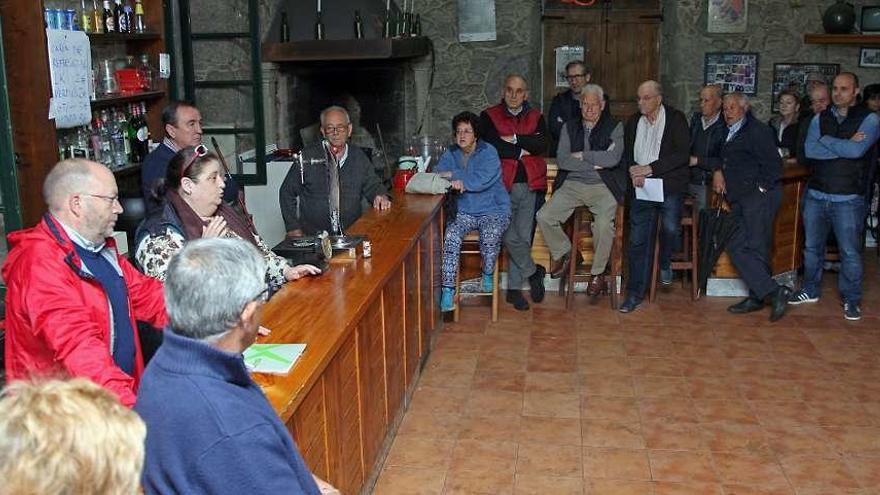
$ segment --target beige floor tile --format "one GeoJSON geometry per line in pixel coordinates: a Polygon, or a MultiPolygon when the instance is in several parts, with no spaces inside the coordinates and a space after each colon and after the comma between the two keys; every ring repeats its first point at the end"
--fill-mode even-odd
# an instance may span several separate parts
{"type": "Polygon", "coordinates": [[[461,429],[463,420],[462,416],[446,414],[436,414],[432,412],[409,412],[404,418],[398,431],[398,435],[442,439],[453,439],[457,437],[461,429]]]}
{"type": "Polygon", "coordinates": [[[446,469],[421,468],[389,466],[382,470],[372,494],[377,495],[441,495],[446,475],[446,469]]]}
{"type": "Polygon", "coordinates": [[[778,462],[774,457],[733,453],[713,453],[714,465],[720,477],[725,483],[776,489],[786,489],[790,486],[778,462]]]}
{"type": "Polygon", "coordinates": [[[579,393],[580,387],[580,375],[576,373],[538,372],[527,372],[525,378],[525,391],[552,392],[560,392],[579,393]]]}
{"type": "Polygon", "coordinates": [[[585,395],[593,395],[617,397],[634,397],[633,377],[629,375],[591,374],[584,374],[582,384],[582,393],[585,395]]]}
{"type": "Polygon", "coordinates": [[[509,495],[513,493],[514,479],[513,473],[504,471],[500,472],[483,472],[465,471],[453,469],[448,472],[443,493],[445,495],[509,495]]]}
{"type": "Polygon", "coordinates": [[[489,371],[487,372],[479,372],[474,375],[472,386],[473,389],[483,389],[516,392],[523,392],[525,384],[525,372],[521,371],[489,371]]]}
{"type": "Polygon", "coordinates": [[[581,423],[579,419],[530,416],[522,416],[518,440],[522,443],[573,445],[581,446],[581,423]]]}
{"type": "Polygon", "coordinates": [[[510,441],[516,438],[520,430],[521,417],[517,416],[485,417],[484,416],[466,416],[461,419],[459,427],[458,438],[463,439],[490,441],[510,441]]]}
{"type": "Polygon", "coordinates": [[[524,399],[522,411],[524,415],[533,416],[540,416],[564,418],[580,418],[580,395],[576,392],[548,392],[526,391],[524,395],[524,399]]]}
{"type": "Polygon", "coordinates": [[[645,442],[638,422],[623,422],[612,420],[600,420],[586,419],[582,421],[583,445],[593,447],[609,447],[639,449],[645,448],[645,442]]]}
{"type": "Polygon", "coordinates": [[[697,423],[699,419],[691,401],[685,398],[658,397],[660,398],[638,398],[639,412],[642,421],[654,422],[697,423]]]}
{"type": "Polygon", "coordinates": [[[649,463],[647,451],[642,450],[599,448],[586,446],[583,450],[584,468],[584,476],[588,478],[645,481],[651,481],[651,469],[649,463]]]}
{"type": "Polygon", "coordinates": [[[842,460],[803,456],[793,456],[781,459],[782,468],[791,485],[795,488],[798,493],[810,491],[817,491],[828,493],[843,493],[847,490],[852,490],[861,488],[859,483],[842,460]]]}
{"type": "Polygon", "coordinates": [[[719,481],[718,476],[713,466],[710,454],[705,452],[677,451],[664,451],[654,450],[649,452],[651,472],[654,480],[673,482],[705,482],[710,483],[719,481]]]}
{"type": "Polygon", "coordinates": [[[579,477],[575,478],[566,478],[546,476],[528,475],[516,475],[514,495],[583,495],[583,479],[579,477]]]}
{"type": "Polygon", "coordinates": [[[654,483],[650,482],[636,481],[611,480],[599,479],[587,479],[585,482],[585,495],[652,495],[654,492],[654,483]]]}
{"type": "Polygon", "coordinates": [[[513,442],[492,442],[464,439],[460,439],[454,447],[450,464],[450,471],[467,471],[483,473],[503,473],[513,476],[517,454],[517,444],[513,442]]]}
{"type": "Polygon", "coordinates": [[[426,468],[434,468],[447,467],[451,459],[452,451],[455,444],[454,440],[431,439],[398,435],[395,439],[384,466],[400,466],[426,468]]]}
{"type": "Polygon", "coordinates": [[[638,403],[634,398],[616,397],[611,397],[591,395],[584,395],[581,401],[581,417],[584,419],[611,419],[629,422],[640,420],[638,407],[638,403]]]}
{"type": "Polygon", "coordinates": [[[470,395],[464,408],[466,415],[471,416],[498,417],[513,417],[521,415],[522,411],[523,393],[492,390],[473,390],[470,395]]]}
{"type": "Polygon", "coordinates": [[[519,446],[516,470],[517,475],[526,476],[531,475],[565,477],[582,477],[582,460],[581,447],[566,445],[534,444],[521,443],[519,446]]]}
{"type": "Polygon", "coordinates": [[[722,495],[723,489],[721,485],[716,483],[688,482],[681,483],[677,482],[658,481],[654,485],[654,495],[722,495]]]}

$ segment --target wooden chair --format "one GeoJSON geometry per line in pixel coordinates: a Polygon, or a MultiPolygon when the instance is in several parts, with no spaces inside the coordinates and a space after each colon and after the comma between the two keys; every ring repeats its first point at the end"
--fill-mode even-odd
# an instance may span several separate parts
{"type": "MultiPolygon", "coordinates": [[[[498,314],[500,298],[500,267],[502,260],[502,250],[499,250],[499,254],[493,272],[493,288],[491,292],[468,292],[468,296],[491,297],[491,321],[495,323],[498,319],[498,314]]],[[[462,243],[461,255],[481,255],[479,247],[479,235],[477,231],[472,231],[466,235],[462,243]]],[[[459,266],[459,270],[456,277],[456,294],[457,302],[453,314],[453,321],[458,322],[460,317],[461,285],[461,268],[462,264],[460,261],[459,266]]],[[[479,276],[481,280],[482,272],[479,276]]]]}
{"type": "MultiPolygon", "coordinates": [[[[585,232],[582,228],[590,229],[592,214],[586,206],[582,206],[575,209],[571,219],[570,237],[572,248],[572,261],[569,265],[568,271],[560,280],[559,293],[565,297],[565,306],[566,310],[570,308],[574,294],[574,286],[577,281],[589,282],[591,275],[587,273],[578,272],[577,254],[580,250],[580,238],[585,232]]],[[[610,258],[607,278],[611,304],[612,309],[617,309],[619,302],[619,290],[618,279],[622,282],[624,217],[625,211],[624,206],[619,205],[616,210],[614,222],[615,232],[610,258]]]]}
{"type": "MultiPolygon", "coordinates": [[[[699,216],[693,196],[686,196],[683,205],[683,210],[680,224],[682,229],[682,240],[683,252],[672,254],[671,270],[684,270],[689,272],[691,281],[691,296],[693,301],[699,299],[698,264],[699,257],[698,252],[698,228],[699,216]]],[[[658,215],[657,230],[652,266],[651,282],[649,294],[649,302],[655,302],[657,285],[659,277],[659,255],[660,237],[662,226],[662,219],[658,215]]],[[[681,279],[683,287],[688,276],[681,279]]]]}

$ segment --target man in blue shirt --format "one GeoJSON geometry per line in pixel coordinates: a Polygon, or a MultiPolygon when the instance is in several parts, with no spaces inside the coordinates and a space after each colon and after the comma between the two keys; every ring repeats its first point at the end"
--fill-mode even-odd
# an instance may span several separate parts
{"type": "Polygon", "coordinates": [[[847,320],[861,319],[862,279],[862,234],[865,220],[866,192],[872,181],[877,159],[875,144],[880,133],[878,115],[863,107],[856,105],[859,88],[857,75],[845,71],[834,79],[832,90],[833,106],[812,118],[805,144],[806,156],[813,162],[813,175],[809,182],[804,201],[803,216],[805,230],[804,273],[803,287],[791,297],[790,304],[814,303],[818,301],[821,293],[821,281],[826,242],[829,231],[833,230],[839,247],[841,263],[838,285],[844,305],[844,315],[847,320]]]}
{"type": "Polygon", "coordinates": [[[147,494],[207,493],[218,494],[269,494],[318,495],[322,493],[305,464],[288,431],[246,369],[242,353],[254,342],[258,332],[262,310],[268,291],[264,279],[265,261],[253,245],[239,239],[211,238],[192,241],[173,257],[168,269],[165,292],[170,322],[162,344],[145,372],[135,409],[147,425],[146,450],[143,485],[147,494]]]}

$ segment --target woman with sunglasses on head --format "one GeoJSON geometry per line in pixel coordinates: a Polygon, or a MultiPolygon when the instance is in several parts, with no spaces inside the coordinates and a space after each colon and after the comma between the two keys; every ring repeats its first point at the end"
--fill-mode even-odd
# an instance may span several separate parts
{"type": "Polygon", "coordinates": [[[173,158],[168,166],[165,178],[159,182],[155,195],[163,202],[162,208],[149,215],[137,229],[135,258],[141,269],[148,275],[163,280],[171,258],[187,241],[200,238],[219,237],[241,238],[254,244],[264,256],[268,264],[267,278],[273,287],[278,287],[287,281],[321,273],[320,269],[312,265],[290,266],[286,259],[273,253],[263,241],[249,222],[222,201],[225,184],[223,169],[218,157],[204,146],[182,148],[173,158]]]}

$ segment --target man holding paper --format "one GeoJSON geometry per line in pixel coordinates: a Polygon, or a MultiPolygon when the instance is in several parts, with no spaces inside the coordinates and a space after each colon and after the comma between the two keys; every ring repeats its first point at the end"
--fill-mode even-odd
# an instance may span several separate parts
{"type": "Polygon", "coordinates": [[[790,289],[775,282],[771,277],[770,256],[773,223],[782,199],[782,188],[780,182],[782,174],[782,161],[776,147],[773,131],[765,124],[757,120],[749,111],[749,103],[746,96],[739,92],[725,95],[723,102],[723,111],[728,130],[721,152],[721,165],[713,174],[713,188],[716,193],[725,195],[731,206],[731,215],[740,226],[727,246],[727,250],[738,272],[750,290],[749,297],[727,309],[732,313],[740,314],[761,310],[769,297],[771,304],[770,322],[775,321],[782,317],[791,294],[790,289]]]}
{"type": "Polygon", "coordinates": [[[672,282],[671,254],[679,233],[683,197],[688,188],[689,176],[690,139],[687,121],[684,113],[662,103],[662,87],[656,81],[648,80],[640,85],[637,92],[639,112],[628,119],[625,126],[624,137],[625,146],[622,166],[627,166],[636,195],[630,211],[630,238],[627,254],[629,273],[626,298],[619,310],[623,313],[630,313],[643,301],[651,270],[658,214],[662,220],[662,230],[660,238],[660,256],[661,282],[668,285],[672,282]]]}
{"type": "Polygon", "coordinates": [[[165,294],[170,322],[162,345],[145,372],[135,409],[147,425],[146,450],[143,483],[146,494],[196,493],[303,494],[339,493],[323,489],[329,485],[313,478],[286,428],[246,369],[242,353],[255,342],[268,289],[265,280],[266,262],[254,246],[240,239],[212,238],[190,241],[171,260],[166,276],[165,294]]]}
{"type": "Polygon", "coordinates": [[[605,286],[604,274],[612,246],[615,228],[621,228],[613,223],[618,203],[623,203],[626,191],[626,172],[618,166],[623,152],[623,125],[604,112],[605,104],[603,87],[593,84],[586,84],[582,89],[580,110],[581,116],[568,122],[563,126],[557,153],[559,171],[554,182],[554,195],[537,213],[537,221],[551,254],[551,278],[558,278],[567,272],[571,259],[572,246],[562,227],[577,207],[587,205],[594,217],[593,234],[594,255],[591,271],[592,278],[588,287],[588,295],[597,295],[605,286]]]}

